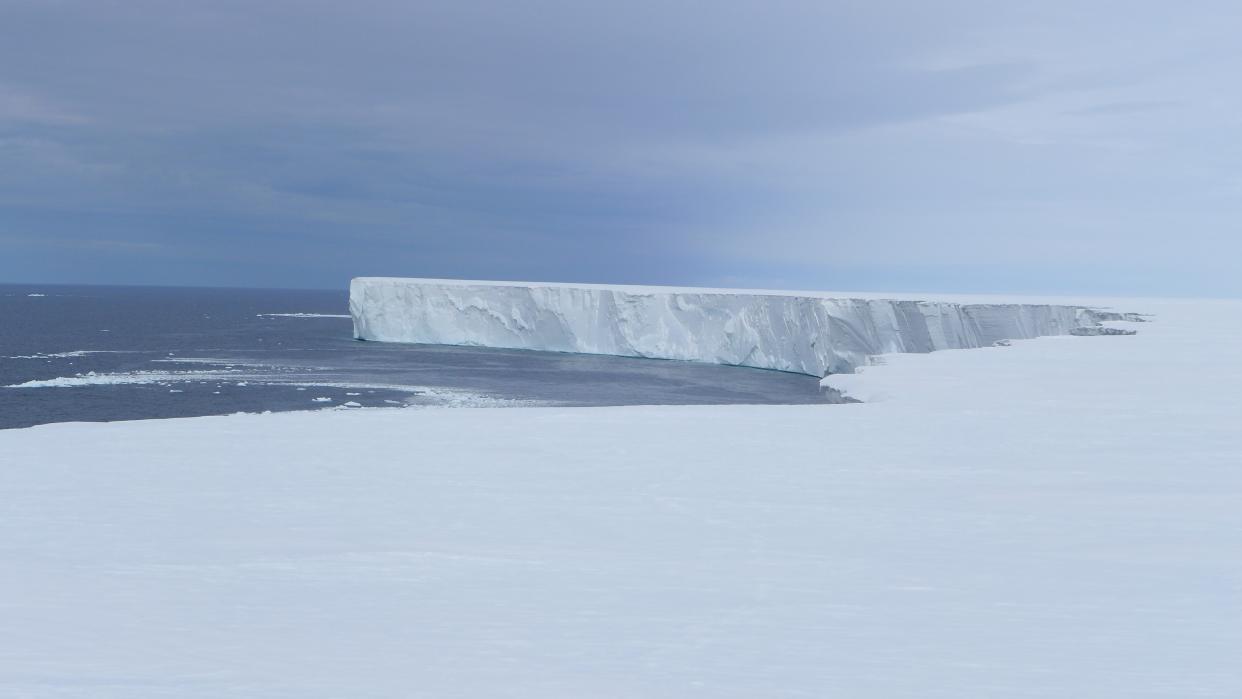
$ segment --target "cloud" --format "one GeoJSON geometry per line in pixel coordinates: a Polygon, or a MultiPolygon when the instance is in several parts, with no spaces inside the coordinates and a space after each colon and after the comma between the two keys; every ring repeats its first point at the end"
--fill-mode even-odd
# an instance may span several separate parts
{"type": "Polygon", "coordinates": [[[17,247],[66,249],[76,251],[129,254],[133,253],[144,254],[158,253],[167,247],[158,243],[127,240],[119,240],[57,237],[49,238],[45,236],[28,234],[24,235],[0,234],[0,242],[17,247]]]}
{"type": "Polygon", "coordinates": [[[1128,115],[1172,108],[1178,106],[1178,103],[1170,100],[1150,100],[1140,101],[1114,101],[1071,110],[1066,113],[1078,116],[1101,116],[1128,115]]]}
{"type": "Polygon", "coordinates": [[[46,125],[70,125],[85,124],[88,120],[82,116],[57,106],[45,99],[12,86],[0,83],[0,124],[8,123],[46,125]]]}
{"type": "MultiPolygon", "coordinates": [[[[339,286],[352,274],[418,274],[687,283],[746,277],[829,287],[844,265],[891,285],[885,265],[943,289],[999,285],[1005,273],[963,275],[962,269],[1010,269],[1020,285],[1058,290],[1085,277],[1056,269],[1091,268],[1133,289],[1135,268],[1166,285],[1190,284],[1174,273],[1239,251],[1226,233],[1237,207],[1231,196],[1239,98],[1225,88],[1242,65],[1227,29],[1239,10],[1221,1],[1195,14],[1157,3],[846,2],[643,0],[628,3],[451,1],[335,3],[331,2],[11,2],[0,30],[0,224],[77,242],[89,238],[161,245],[165,255],[182,255],[191,282],[238,280],[236,257],[212,251],[243,248],[254,263],[250,283],[339,286]]],[[[116,278],[146,274],[137,248],[128,268],[117,246],[116,278]]],[[[54,270],[87,269],[92,259],[65,253],[54,270]]],[[[0,274],[38,271],[28,260],[0,264],[0,274]]]]}

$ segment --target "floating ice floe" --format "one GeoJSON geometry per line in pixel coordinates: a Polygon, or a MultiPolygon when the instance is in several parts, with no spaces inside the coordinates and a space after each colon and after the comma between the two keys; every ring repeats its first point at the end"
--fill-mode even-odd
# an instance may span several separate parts
{"type": "Polygon", "coordinates": [[[39,360],[69,358],[77,358],[95,354],[103,354],[128,353],[124,350],[74,350],[70,351],[53,353],[38,353],[31,355],[18,355],[6,357],[8,359],[26,359],[39,360]]]}
{"type": "Polygon", "coordinates": [[[351,318],[350,314],[332,314],[310,313],[263,313],[255,315],[258,317],[274,317],[297,318],[351,318]]]}
{"type": "Polygon", "coordinates": [[[98,374],[94,371],[72,376],[27,381],[22,383],[5,386],[3,388],[55,388],[112,385],[143,384],[158,384],[170,382],[193,382],[205,377],[212,378],[220,376],[219,372],[177,372],[143,371],[109,374],[98,374]]]}
{"type": "MultiPolygon", "coordinates": [[[[309,380],[304,376],[269,375],[239,370],[230,371],[190,370],[177,372],[146,370],[118,373],[97,373],[93,371],[67,376],[32,380],[0,387],[10,389],[55,388],[72,388],[119,385],[151,385],[170,387],[180,384],[215,382],[214,395],[219,395],[226,382],[237,387],[262,386],[286,386],[298,391],[314,389],[346,389],[348,397],[359,396],[364,389],[372,393],[378,390],[399,392],[411,395],[409,402],[394,402],[402,405],[458,407],[514,407],[540,405],[545,403],[531,400],[499,398],[483,393],[420,385],[394,384],[348,381],[321,381],[309,380]]],[[[313,402],[333,402],[331,397],[316,397],[313,402]]],[[[170,394],[183,391],[171,388],[170,394]]]]}

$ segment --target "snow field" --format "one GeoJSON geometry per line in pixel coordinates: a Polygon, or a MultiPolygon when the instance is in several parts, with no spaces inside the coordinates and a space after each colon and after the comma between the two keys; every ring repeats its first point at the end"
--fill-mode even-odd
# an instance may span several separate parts
{"type": "Polygon", "coordinates": [[[1136,337],[1047,337],[983,349],[889,356],[858,374],[827,379],[870,402],[846,405],[332,411],[105,424],[52,425],[0,433],[0,696],[31,697],[919,697],[1234,697],[1242,695],[1242,431],[1242,303],[1129,301],[1126,306],[1156,314],[1136,337]]]}

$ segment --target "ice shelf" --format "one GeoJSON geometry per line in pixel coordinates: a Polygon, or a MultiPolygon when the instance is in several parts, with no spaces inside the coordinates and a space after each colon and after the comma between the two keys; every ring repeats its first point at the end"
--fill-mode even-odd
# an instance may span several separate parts
{"type": "Polygon", "coordinates": [[[1135,316],[1070,305],[998,303],[973,303],[838,297],[826,294],[658,287],[392,278],[355,278],[350,287],[350,308],[356,339],[375,341],[479,346],[698,361],[796,372],[818,376],[851,371],[872,355],[989,346],[1001,341],[1051,335],[1096,333],[1102,320],[1140,320],[1135,316]]]}

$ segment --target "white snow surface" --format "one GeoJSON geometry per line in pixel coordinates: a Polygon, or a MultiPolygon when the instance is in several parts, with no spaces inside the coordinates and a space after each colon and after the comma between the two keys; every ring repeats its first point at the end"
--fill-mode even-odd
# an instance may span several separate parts
{"type": "Polygon", "coordinates": [[[1049,337],[980,349],[891,356],[851,378],[848,390],[885,399],[849,405],[387,410],[346,410],[99,424],[49,425],[0,433],[0,696],[142,699],[147,697],[750,698],[1165,698],[1242,697],[1242,352],[1242,302],[1142,301],[1124,303],[1156,315],[1135,337],[1049,337]]]}
{"type": "Polygon", "coordinates": [[[781,370],[816,375],[851,371],[872,355],[988,346],[999,340],[1062,334],[1098,324],[1098,314],[1081,306],[1044,303],[966,303],[836,295],[825,292],[788,292],[689,288],[388,278],[355,278],[351,283],[350,304],[356,338],[376,341],[481,346],[687,360],[781,370]]]}

